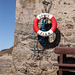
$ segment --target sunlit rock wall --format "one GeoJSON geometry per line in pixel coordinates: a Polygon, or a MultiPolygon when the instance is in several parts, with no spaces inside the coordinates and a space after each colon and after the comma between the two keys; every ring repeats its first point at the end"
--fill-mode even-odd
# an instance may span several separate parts
{"type": "MultiPolygon", "coordinates": [[[[42,4],[43,0],[16,0],[16,8],[15,25],[15,34],[14,47],[12,55],[13,55],[13,61],[16,71],[15,73],[19,75],[19,74],[21,75],[21,74],[23,75],[27,69],[27,71],[28,75],[57,75],[57,72],[58,68],[54,66],[53,67],[53,63],[57,62],[57,56],[54,52],[54,48],[46,50],[45,50],[43,54],[40,58],[34,57],[34,53],[33,48],[34,45],[32,37],[33,26],[32,25],[36,15],[40,14],[40,13],[44,12],[44,5],[42,4]]],[[[52,4],[51,8],[49,12],[50,14],[54,15],[54,16],[59,22],[57,27],[58,27],[61,33],[61,39],[60,43],[64,44],[65,46],[74,47],[75,47],[75,0],[52,0],[52,4]]],[[[45,1],[51,2],[51,0],[47,0],[45,1]]],[[[48,6],[47,6],[48,8],[47,9],[50,7],[48,6]]]]}

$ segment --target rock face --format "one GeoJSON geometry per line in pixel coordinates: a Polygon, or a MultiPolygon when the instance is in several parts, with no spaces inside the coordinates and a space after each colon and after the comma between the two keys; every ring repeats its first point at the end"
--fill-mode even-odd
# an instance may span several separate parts
{"type": "MultiPolygon", "coordinates": [[[[13,62],[15,66],[17,75],[25,75],[26,72],[29,75],[57,75],[57,70],[58,68],[54,66],[53,67],[53,63],[57,62],[57,55],[53,52],[54,48],[49,49],[44,51],[42,56],[40,57],[34,57],[33,44],[34,46],[32,36],[33,26],[32,28],[33,21],[36,15],[40,14],[40,13],[44,12],[44,8],[46,8],[46,6],[45,6],[42,4],[43,0],[16,0],[16,11],[15,28],[15,36],[13,52],[12,51],[13,62]]],[[[48,4],[47,9],[52,8],[50,9],[49,13],[53,15],[54,15],[55,18],[59,21],[58,26],[59,29],[62,34],[61,36],[61,40],[60,43],[65,44],[66,44],[67,47],[69,43],[70,48],[71,47],[74,47],[75,42],[74,38],[75,40],[75,30],[74,32],[75,28],[75,1],[73,0],[45,0],[51,3],[52,1],[52,6],[50,7],[48,4]]],[[[41,49],[42,46],[39,45],[41,49]]],[[[35,35],[36,37],[36,34],[35,35]]],[[[37,37],[36,38],[37,40],[37,37]]]]}
{"type": "Polygon", "coordinates": [[[12,62],[12,56],[4,55],[0,57],[0,75],[13,75],[12,62]]]}

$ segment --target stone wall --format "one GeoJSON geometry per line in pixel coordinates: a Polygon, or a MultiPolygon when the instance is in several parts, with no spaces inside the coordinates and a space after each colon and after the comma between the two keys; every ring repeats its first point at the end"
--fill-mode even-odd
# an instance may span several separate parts
{"type": "MultiPolygon", "coordinates": [[[[16,0],[16,9],[15,30],[15,36],[13,52],[12,54],[13,58],[13,62],[15,67],[15,71],[17,72],[14,72],[18,75],[24,74],[27,69],[27,71],[28,75],[57,75],[57,71],[58,67],[53,66],[53,63],[56,62],[57,62],[57,56],[54,52],[54,48],[49,49],[45,50],[43,54],[40,58],[34,57],[33,45],[34,45],[32,37],[32,33],[33,29],[32,24],[33,26],[33,21],[35,18],[35,16],[43,12],[44,10],[44,5],[42,4],[43,0],[16,0]],[[21,13],[23,12],[24,14],[21,13]]],[[[61,39],[60,43],[65,44],[65,46],[74,47],[75,47],[75,29],[74,31],[75,27],[75,0],[45,0],[49,2],[53,1],[52,2],[52,5],[50,10],[49,13],[53,15],[54,15],[55,18],[59,21],[58,26],[61,33],[61,39]]],[[[49,9],[49,6],[48,7],[49,9]]]]}

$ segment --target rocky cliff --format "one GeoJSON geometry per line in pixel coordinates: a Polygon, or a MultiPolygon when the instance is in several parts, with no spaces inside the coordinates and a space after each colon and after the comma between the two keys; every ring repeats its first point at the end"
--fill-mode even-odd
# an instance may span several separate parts
{"type": "MultiPolygon", "coordinates": [[[[32,37],[33,26],[31,25],[33,25],[33,21],[35,18],[35,16],[43,12],[44,12],[45,7],[48,11],[50,15],[51,14],[55,16],[54,17],[59,21],[57,28],[58,26],[60,33],[61,31],[61,39],[60,43],[65,44],[65,46],[74,47],[75,47],[75,0],[46,0],[47,1],[50,3],[51,7],[48,4],[47,9],[46,6],[44,6],[42,2],[45,0],[42,0],[16,0],[16,9],[15,30],[15,34],[14,47],[12,55],[13,57],[13,62],[15,66],[15,74],[20,75],[25,75],[26,72],[27,74],[28,75],[57,75],[57,73],[58,67],[53,66],[53,63],[56,62],[57,62],[57,56],[54,52],[54,48],[46,49],[44,50],[43,54],[40,58],[36,57],[34,57],[34,53],[33,49],[34,51],[33,45],[34,45],[32,37]]],[[[43,47],[40,45],[39,43],[39,47],[43,47]]],[[[37,36],[36,33],[35,36],[37,36]]],[[[36,38],[37,40],[37,37],[36,38]]]]}

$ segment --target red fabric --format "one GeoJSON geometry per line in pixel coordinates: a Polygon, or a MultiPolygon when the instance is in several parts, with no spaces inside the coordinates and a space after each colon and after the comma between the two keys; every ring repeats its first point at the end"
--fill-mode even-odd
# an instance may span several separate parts
{"type": "Polygon", "coordinates": [[[51,30],[54,32],[56,30],[57,26],[57,22],[55,18],[53,17],[51,18],[52,26],[51,30]]]}
{"type": "Polygon", "coordinates": [[[40,30],[38,27],[38,25],[39,19],[36,17],[33,22],[33,28],[36,33],[40,30]]]}
{"type": "MultiPolygon", "coordinates": [[[[39,19],[36,17],[33,22],[33,28],[36,33],[40,30],[38,27],[38,25],[39,19]]],[[[52,26],[51,30],[54,32],[56,30],[57,26],[57,22],[55,18],[53,17],[51,18],[52,26]]]]}

